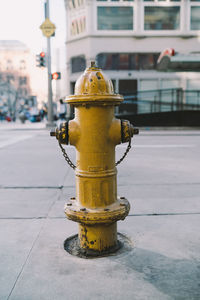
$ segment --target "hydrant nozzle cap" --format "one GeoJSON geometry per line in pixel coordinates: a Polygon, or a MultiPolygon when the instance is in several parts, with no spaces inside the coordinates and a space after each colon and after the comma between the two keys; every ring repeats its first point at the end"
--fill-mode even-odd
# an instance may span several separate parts
{"type": "Polygon", "coordinates": [[[51,129],[50,134],[50,136],[56,136],[56,129],[51,129]]]}
{"type": "Polygon", "coordinates": [[[96,61],[91,61],[91,68],[96,67],[95,62],[96,61]]]}

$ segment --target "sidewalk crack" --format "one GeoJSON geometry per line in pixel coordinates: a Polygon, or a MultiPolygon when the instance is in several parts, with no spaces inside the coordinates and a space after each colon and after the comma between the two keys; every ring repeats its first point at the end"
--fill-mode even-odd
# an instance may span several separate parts
{"type": "Polygon", "coordinates": [[[40,229],[40,230],[37,235],[30,249],[26,258],[18,275],[17,276],[17,277],[11,290],[8,296],[7,300],[9,300],[14,290],[21,275],[26,265],[28,260],[35,245],[44,227],[45,222],[45,220],[43,224],[40,229]]]}

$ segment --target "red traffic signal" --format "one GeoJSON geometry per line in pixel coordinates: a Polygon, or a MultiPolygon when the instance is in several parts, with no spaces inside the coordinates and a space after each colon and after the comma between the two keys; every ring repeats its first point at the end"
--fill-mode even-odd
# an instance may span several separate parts
{"type": "Polygon", "coordinates": [[[61,73],[59,72],[55,72],[53,73],[51,78],[53,79],[51,80],[57,80],[61,79],[61,73]]]}
{"type": "Polygon", "coordinates": [[[40,55],[40,57],[45,57],[45,52],[41,52],[40,55]]]}
{"type": "Polygon", "coordinates": [[[38,64],[37,67],[46,67],[46,56],[45,52],[40,52],[40,54],[36,55],[36,60],[38,64]]]}

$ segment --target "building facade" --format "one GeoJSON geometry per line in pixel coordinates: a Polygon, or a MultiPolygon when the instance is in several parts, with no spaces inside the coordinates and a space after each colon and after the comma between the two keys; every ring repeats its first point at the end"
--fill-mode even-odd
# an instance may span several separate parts
{"type": "Polygon", "coordinates": [[[0,43],[0,110],[10,115],[15,114],[19,109],[25,105],[28,107],[36,104],[37,100],[41,101],[45,101],[47,98],[47,89],[43,86],[47,86],[47,82],[46,67],[42,70],[36,67],[36,59],[35,54],[32,54],[25,44],[19,41],[15,40],[1,40],[0,43]]]}
{"type": "Polygon", "coordinates": [[[96,60],[98,66],[102,68],[112,80],[116,92],[126,95],[139,91],[173,88],[194,89],[199,89],[200,78],[199,73],[179,73],[173,72],[169,73],[156,71],[156,63],[160,53],[166,48],[173,48],[176,52],[187,53],[200,53],[200,0],[107,0],[65,0],[67,27],[67,35],[66,44],[68,89],[67,93],[73,93],[74,86],[75,82],[85,68],[89,64],[91,60],[96,60]]]}

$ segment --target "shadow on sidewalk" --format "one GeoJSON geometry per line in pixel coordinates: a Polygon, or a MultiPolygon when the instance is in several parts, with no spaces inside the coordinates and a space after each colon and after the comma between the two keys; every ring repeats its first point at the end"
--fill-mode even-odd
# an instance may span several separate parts
{"type": "Polygon", "coordinates": [[[151,284],[155,286],[156,289],[169,296],[173,299],[188,300],[200,300],[200,261],[195,260],[179,259],[175,259],[162,255],[158,253],[146,250],[140,248],[136,248],[127,254],[114,257],[112,257],[112,261],[114,258],[123,268],[123,266],[127,269],[136,271],[143,274],[143,278],[151,284]]]}

